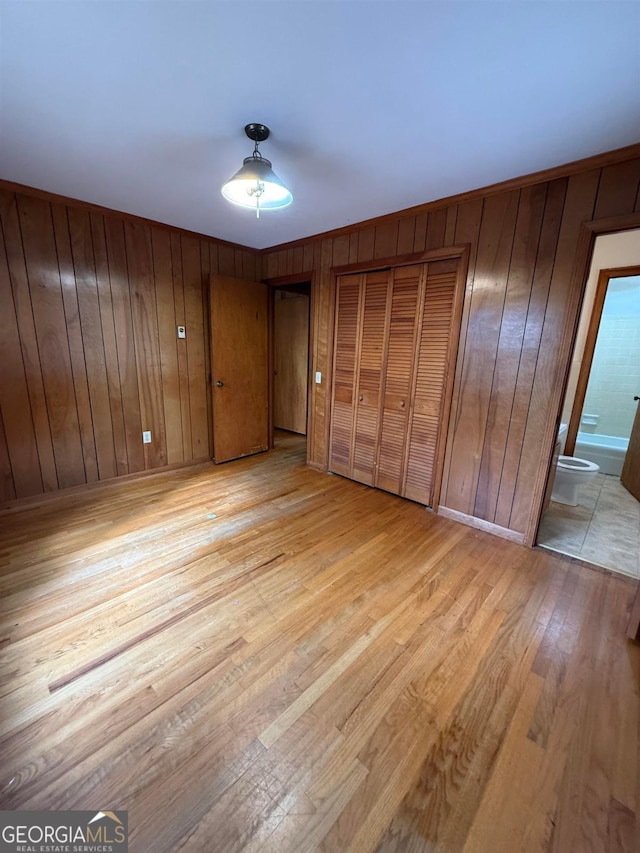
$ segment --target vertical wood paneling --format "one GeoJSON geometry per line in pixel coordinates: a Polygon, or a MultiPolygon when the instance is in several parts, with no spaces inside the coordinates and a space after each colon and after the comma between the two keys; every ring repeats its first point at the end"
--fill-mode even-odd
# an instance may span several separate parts
{"type": "Polygon", "coordinates": [[[187,343],[192,452],[193,458],[205,458],[210,456],[209,434],[207,404],[207,381],[203,315],[203,283],[199,241],[195,238],[183,236],[181,241],[182,245],[182,262],[185,310],[185,320],[187,328],[187,343]]]}
{"type": "Polygon", "coordinates": [[[79,484],[86,481],[70,358],[59,271],[57,262],[50,203],[21,195],[19,202],[19,216],[41,369],[44,387],[46,410],[51,432],[58,485],[62,488],[79,484]]]}
{"type": "Polygon", "coordinates": [[[447,219],[447,208],[441,208],[429,212],[428,217],[425,249],[428,250],[445,247],[445,231],[447,219]]]}
{"type": "Polygon", "coordinates": [[[510,519],[516,482],[521,457],[527,418],[536,368],[544,319],[567,187],[567,179],[560,179],[548,185],[541,233],[535,263],[522,345],[518,357],[518,370],[506,444],[504,461],[499,486],[498,498],[494,521],[498,526],[509,528],[510,519]]]}
{"type": "Polygon", "coordinates": [[[87,482],[97,481],[99,477],[95,437],[88,381],[87,370],[79,308],[75,273],[71,248],[67,210],[63,205],[53,204],[52,209],[52,216],[62,291],[75,395],[81,439],[85,472],[87,482]]]}
{"type": "Polygon", "coordinates": [[[594,219],[605,218],[633,211],[640,183],[640,159],[635,159],[606,167],[602,170],[594,213],[594,219]]]}
{"type": "MultiPolygon", "coordinates": [[[[190,390],[188,356],[188,338],[177,340],[177,363],[180,400],[181,422],[181,431],[183,446],[183,459],[188,460],[193,458],[191,422],[190,390]]],[[[172,273],[175,316],[176,325],[186,325],[186,320],[182,265],[182,246],[180,234],[171,233],[171,242],[172,273]]],[[[213,261],[217,263],[217,252],[213,261]]],[[[210,255],[210,266],[213,260],[210,255]]]]}
{"type": "Polygon", "coordinates": [[[349,262],[349,235],[344,235],[335,238],[333,241],[333,262],[335,266],[347,265],[349,262]]]}
{"type": "Polygon", "coordinates": [[[233,276],[235,271],[235,256],[233,247],[225,244],[220,244],[218,248],[218,266],[220,275],[229,276],[233,276]]]}
{"type": "Polygon", "coordinates": [[[397,254],[400,256],[407,254],[411,254],[413,250],[415,231],[415,217],[411,216],[401,219],[398,225],[397,254]]]}
{"type": "Polygon", "coordinates": [[[153,270],[156,288],[156,299],[161,371],[163,394],[163,411],[165,424],[167,463],[172,464],[184,460],[184,453],[180,396],[180,385],[178,371],[178,347],[186,341],[177,338],[177,326],[173,293],[173,275],[171,249],[171,235],[165,229],[152,228],[151,237],[153,260],[153,270]]]}
{"type": "Polygon", "coordinates": [[[485,437],[508,274],[519,194],[513,191],[488,198],[484,205],[479,237],[476,265],[470,308],[459,394],[465,403],[458,408],[456,430],[451,451],[446,503],[449,508],[468,514],[473,513],[485,437]]]}
{"type": "Polygon", "coordinates": [[[538,477],[568,359],[567,341],[578,295],[571,281],[582,225],[591,218],[616,217],[640,207],[640,162],[637,157],[601,168],[594,168],[519,191],[495,192],[362,226],[261,254],[171,232],[169,247],[151,241],[150,226],[118,215],[90,215],[88,230],[85,217],[20,193],[19,208],[13,192],[0,192],[0,217],[7,250],[2,292],[10,293],[14,315],[5,320],[3,375],[12,373],[0,400],[6,450],[16,497],[104,476],[111,463],[117,474],[161,465],[179,451],[176,436],[181,431],[183,461],[209,455],[209,438],[204,277],[208,242],[209,272],[259,278],[303,272],[313,272],[313,369],[322,372],[324,382],[313,386],[308,443],[310,462],[321,467],[327,466],[331,368],[335,304],[333,265],[361,262],[451,245],[469,245],[469,263],[440,504],[517,531],[524,531],[532,518],[532,479],[538,477]],[[181,347],[168,329],[173,303],[173,325],[187,325],[189,334],[181,347]],[[104,364],[85,360],[86,337],[97,342],[104,364]],[[107,414],[112,438],[98,437],[96,407],[107,414]],[[141,429],[154,429],[154,444],[143,451],[141,429]],[[143,427],[141,413],[158,420],[157,425],[143,427]],[[74,222],[73,252],[65,222],[74,222]],[[173,376],[177,373],[179,427],[173,376]],[[102,388],[92,389],[94,374],[102,388]]]}
{"type": "Polygon", "coordinates": [[[142,442],[142,424],[133,325],[133,315],[126,255],[123,222],[115,217],[105,217],[105,233],[108,265],[111,288],[113,315],[123,409],[128,466],[130,474],[145,470],[145,461],[142,442]]]}
{"type": "Polygon", "coordinates": [[[14,500],[17,496],[13,476],[4,426],[1,409],[0,410],[0,501],[4,502],[14,500]]]}
{"type": "Polygon", "coordinates": [[[99,478],[104,479],[115,477],[117,473],[114,438],[106,366],[106,357],[103,339],[91,229],[88,211],[71,208],[68,212],[70,238],[75,277],[78,306],[89,389],[99,478]]]}
{"type": "Polygon", "coordinates": [[[600,170],[573,175],[569,180],[543,326],[524,438],[509,527],[514,530],[524,532],[530,516],[532,485],[538,472],[546,428],[549,422],[550,400],[564,374],[565,366],[558,363],[558,348],[565,331],[566,310],[570,295],[571,276],[581,225],[592,218],[598,187],[600,170]]]}
{"type": "MultiPolygon", "coordinates": [[[[373,226],[361,224],[338,232],[331,238],[342,262],[344,239],[349,236],[349,263],[374,262],[375,232],[391,234],[397,224],[397,253],[405,254],[413,230],[412,251],[466,244],[469,248],[469,263],[448,432],[440,504],[523,534],[535,513],[533,484],[545,462],[546,438],[550,435],[568,358],[567,348],[577,296],[570,286],[582,225],[592,218],[615,217],[640,209],[638,156],[603,168],[586,168],[569,178],[555,176],[519,190],[498,192],[494,188],[469,199],[410,215],[397,215],[373,226]]],[[[321,239],[315,240],[314,269],[314,369],[327,373],[332,342],[333,279],[329,262],[321,257],[321,239]]],[[[321,468],[326,464],[327,430],[325,390],[316,388],[311,412],[310,461],[321,468]]],[[[270,269],[275,251],[264,254],[265,265],[270,269]]],[[[308,242],[304,253],[311,254],[308,242]]]]}
{"type": "Polygon", "coordinates": [[[4,239],[0,239],[0,303],[2,307],[0,314],[0,410],[3,420],[3,433],[7,448],[6,455],[10,465],[11,479],[3,478],[5,486],[1,500],[11,500],[14,492],[18,498],[40,493],[43,489],[43,483],[25,371],[20,344],[19,329],[14,303],[5,248],[4,239]]]}
{"type": "Polygon", "coordinates": [[[314,243],[309,242],[304,244],[303,249],[303,271],[310,271],[314,269],[314,265],[313,261],[314,257],[314,243]]]}
{"type": "Polygon", "coordinates": [[[375,238],[375,228],[368,228],[360,231],[358,242],[358,257],[357,259],[359,262],[372,260],[374,256],[375,238]]]}
{"type": "Polygon", "coordinates": [[[158,332],[156,297],[153,276],[153,265],[150,228],[145,224],[132,221],[125,221],[125,242],[133,316],[133,326],[142,429],[152,431],[152,443],[143,445],[145,468],[155,468],[167,464],[166,447],[166,434],[163,407],[163,395],[158,332]]]}
{"type": "Polygon", "coordinates": [[[546,184],[523,189],[520,196],[513,247],[507,278],[505,299],[501,321],[486,429],[487,437],[484,444],[473,514],[494,522],[497,501],[501,480],[510,422],[512,417],[514,397],[519,361],[513,354],[522,352],[524,333],[546,196],[546,184]]]}
{"type": "MultiPolygon", "coordinates": [[[[94,211],[80,204],[44,200],[33,195],[0,189],[0,336],[0,502],[74,485],[210,457],[212,441],[208,332],[208,281],[210,273],[231,264],[249,278],[259,277],[263,266],[259,253],[121,215],[94,211]],[[152,444],[142,445],[142,430],[152,431],[152,444]],[[177,325],[187,326],[187,339],[177,339],[177,325]]],[[[303,261],[305,250],[290,250],[294,265],[303,261]]]]}
{"type": "Polygon", "coordinates": [[[398,227],[397,221],[392,221],[376,227],[375,231],[374,250],[374,258],[385,258],[397,255],[398,227]]]}
{"type": "Polygon", "coordinates": [[[414,239],[413,252],[421,252],[425,250],[428,221],[428,213],[425,212],[417,215],[415,218],[414,239]]]}
{"type": "Polygon", "coordinates": [[[112,295],[103,216],[92,212],[90,216],[92,241],[99,301],[109,400],[115,452],[116,470],[117,475],[127,474],[129,470],[123,405],[118,358],[112,295]]]}
{"type": "MultiPolygon", "coordinates": [[[[213,424],[213,399],[211,377],[211,335],[210,322],[206,322],[210,309],[209,291],[211,272],[211,258],[208,241],[200,240],[201,276],[202,285],[201,289],[203,346],[204,350],[204,382],[206,394],[207,436],[207,457],[213,456],[214,437],[213,424]]],[[[246,257],[249,253],[243,251],[243,269],[249,270],[246,257]]],[[[255,275],[255,263],[250,268],[255,275]]],[[[244,280],[254,280],[247,276],[244,280]]]]}
{"type": "MultiPolygon", "coordinates": [[[[29,398],[43,491],[57,490],[58,484],[50,425],[47,412],[43,379],[37,342],[31,298],[25,263],[23,242],[19,223],[16,196],[12,193],[1,192],[2,204],[0,212],[5,240],[6,252],[15,309],[15,314],[21,349],[24,377],[29,398]]],[[[15,465],[22,454],[19,448],[10,443],[10,453],[15,465]]],[[[13,371],[10,378],[21,385],[21,378],[13,371]]],[[[28,449],[25,449],[23,462],[27,464],[28,449]]],[[[9,422],[6,420],[7,436],[10,442],[9,422]]],[[[19,497],[21,492],[16,478],[19,497]]],[[[35,483],[35,472],[31,483],[35,483]]]]}
{"type": "MultiPolygon", "coordinates": [[[[459,356],[456,362],[454,386],[451,403],[450,420],[450,436],[454,437],[458,422],[458,414],[461,404],[461,382],[465,349],[474,279],[479,234],[483,208],[483,198],[478,198],[456,206],[455,215],[456,229],[454,233],[454,241],[456,245],[469,245],[469,262],[459,337],[458,352],[459,356]]],[[[442,490],[444,505],[447,500],[449,475],[453,441],[446,442],[442,490]]]]}

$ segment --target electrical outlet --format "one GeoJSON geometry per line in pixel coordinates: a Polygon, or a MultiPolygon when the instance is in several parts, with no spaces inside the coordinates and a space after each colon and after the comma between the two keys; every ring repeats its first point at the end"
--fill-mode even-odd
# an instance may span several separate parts
{"type": "Polygon", "coordinates": [[[186,338],[186,327],[184,326],[177,326],[177,338],[182,339],[186,338]]]}
{"type": "Polygon", "coordinates": [[[143,431],[143,442],[144,444],[148,444],[152,442],[152,435],[151,431],[143,431]]]}

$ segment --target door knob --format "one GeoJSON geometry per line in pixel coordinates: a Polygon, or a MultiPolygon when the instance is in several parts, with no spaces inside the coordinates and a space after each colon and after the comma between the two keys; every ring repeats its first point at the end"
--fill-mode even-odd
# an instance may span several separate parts
{"type": "Polygon", "coordinates": [[[634,396],[634,401],[638,401],[640,400],[640,396],[634,396]]]}
{"type": "Polygon", "coordinates": [[[224,384],[223,381],[219,380],[216,381],[216,386],[222,388],[224,384]]]}

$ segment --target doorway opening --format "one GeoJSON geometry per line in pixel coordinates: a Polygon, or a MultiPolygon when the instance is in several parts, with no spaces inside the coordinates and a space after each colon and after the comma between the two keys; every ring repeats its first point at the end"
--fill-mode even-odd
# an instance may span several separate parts
{"type": "Polygon", "coordinates": [[[272,288],[272,366],[272,438],[275,444],[287,437],[297,436],[306,438],[308,431],[309,404],[309,372],[311,297],[311,282],[304,282],[276,285],[272,288]]]}
{"type": "Polygon", "coordinates": [[[640,417],[637,410],[640,393],[640,229],[599,236],[596,240],[567,386],[555,454],[561,456],[550,497],[544,510],[536,544],[636,578],[640,578],[640,417]],[[563,483],[562,467],[587,468],[584,461],[592,469],[575,490],[563,483]],[[563,461],[562,456],[574,458],[568,462],[563,461]]]}

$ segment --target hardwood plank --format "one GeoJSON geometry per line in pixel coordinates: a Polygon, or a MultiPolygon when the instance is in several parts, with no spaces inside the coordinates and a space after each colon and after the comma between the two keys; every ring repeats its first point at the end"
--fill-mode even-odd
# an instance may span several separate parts
{"type": "Polygon", "coordinates": [[[0,675],[2,782],[0,797],[4,808],[90,808],[98,801],[128,808],[134,849],[204,850],[215,837],[217,849],[292,851],[419,851],[572,850],[635,851],[640,801],[638,746],[640,647],[628,643],[623,632],[637,583],[458,525],[403,499],[306,468],[303,438],[279,433],[274,451],[220,466],[210,464],[43,497],[37,506],[6,511],[0,519],[0,675]]]}

